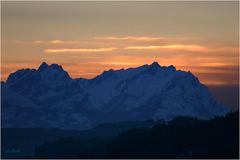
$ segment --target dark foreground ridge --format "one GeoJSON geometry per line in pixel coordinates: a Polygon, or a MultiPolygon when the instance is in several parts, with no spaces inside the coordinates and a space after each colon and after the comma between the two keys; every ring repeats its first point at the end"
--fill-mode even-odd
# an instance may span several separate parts
{"type": "Polygon", "coordinates": [[[149,158],[209,158],[222,159],[239,158],[239,112],[233,112],[235,113],[230,113],[223,117],[216,117],[213,119],[206,121],[196,119],[198,118],[184,117],[177,117],[167,123],[163,122],[156,124],[152,127],[153,123],[151,121],[141,122],[127,122],[116,124],[104,124],[94,128],[91,130],[81,131],[42,129],[3,129],[2,134],[2,158],[53,158],[57,159],[68,158],[149,158]],[[32,152],[23,152],[30,148],[31,148],[32,152]],[[34,142],[38,144],[38,145],[31,146],[34,142]]]}
{"type": "Polygon", "coordinates": [[[60,139],[52,143],[45,144],[35,149],[35,154],[36,158],[111,158],[214,158],[218,159],[225,158],[239,158],[239,125],[238,121],[239,117],[238,113],[227,114],[227,117],[220,117],[207,121],[200,121],[193,118],[183,117],[174,119],[167,124],[160,124],[155,126],[151,129],[143,128],[133,129],[122,133],[111,141],[100,139],[95,139],[84,141],[74,139],[60,139]]]}
{"type": "Polygon", "coordinates": [[[226,158],[239,158],[239,112],[229,114],[225,117],[217,117],[211,120],[205,121],[199,121],[193,118],[177,118],[171,121],[167,124],[160,124],[155,126],[151,129],[138,129],[130,130],[121,134],[115,138],[108,149],[106,153],[106,158],[195,158],[209,158],[219,159],[226,158]]]}

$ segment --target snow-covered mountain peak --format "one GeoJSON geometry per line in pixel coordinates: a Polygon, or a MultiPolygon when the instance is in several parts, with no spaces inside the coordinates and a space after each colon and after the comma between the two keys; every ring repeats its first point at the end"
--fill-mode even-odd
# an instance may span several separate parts
{"type": "Polygon", "coordinates": [[[153,63],[149,65],[150,67],[155,68],[160,68],[161,67],[157,61],[154,61],[153,63]]]}
{"type": "Polygon", "coordinates": [[[176,71],[176,70],[175,66],[171,65],[166,68],[171,71],[176,71]]]}
{"type": "MultiPolygon", "coordinates": [[[[76,128],[76,127],[84,128],[86,120],[93,125],[104,122],[125,121],[133,120],[160,119],[168,120],[177,116],[193,116],[201,118],[210,118],[216,115],[223,115],[230,110],[215,100],[205,85],[201,84],[197,77],[190,72],[178,70],[172,65],[168,66],[160,66],[156,61],[149,65],[144,65],[134,68],[115,70],[111,69],[106,71],[92,79],[85,79],[79,78],[75,79],[71,79],[66,71],[58,64],[48,64],[43,62],[37,70],[33,69],[23,69],[11,74],[6,83],[2,83],[3,104],[8,107],[11,106],[15,110],[10,110],[6,109],[7,114],[15,116],[16,113],[22,113],[20,106],[29,106],[28,110],[26,110],[24,115],[21,115],[23,120],[18,123],[24,126],[26,121],[31,121],[33,110],[35,115],[39,121],[34,122],[32,126],[39,127],[45,123],[51,127],[76,128]],[[70,116],[76,114],[80,116],[70,116]],[[19,99],[25,99],[21,102],[19,99]],[[42,113],[41,117],[38,113],[42,113]]],[[[4,122],[10,126],[16,124],[14,117],[4,122]]]]}
{"type": "Polygon", "coordinates": [[[14,90],[19,93],[21,92],[25,95],[30,95],[34,92],[37,92],[37,90],[41,90],[41,88],[50,87],[61,86],[70,82],[72,80],[71,79],[67,72],[63,70],[61,66],[56,64],[54,64],[48,65],[47,63],[43,62],[36,71],[36,69],[21,69],[15,72],[10,74],[6,82],[12,90],[14,90]]]}
{"type": "Polygon", "coordinates": [[[55,64],[48,65],[46,62],[44,62],[39,66],[38,71],[41,72],[47,70],[57,70],[61,72],[62,71],[64,71],[61,65],[55,64]]]}
{"type": "Polygon", "coordinates": [[[160,71],[162,67],[157,63],[159,62],[154,61],[156,62],[151,63],[153,64],[148,65],[148,66],[144,73],[155,75],[156,74],[160,71]]]}
{"type": "Polygon", "coordinates": [[[114,74],[115,71],[113,69],[109,69],[109,70],[103,72],[101,75],[105,75],[114,74]]]}
{"type": "Polygon", "coordinates": [[[67,81],[71,79],[67,72],[63,70],[62,66],[57,64],[53,64],[49,65],[45,62],[43,62],[39,67],[37,71],[38,71],[38,72],[41,76],[42,80],[46,83],[48,83],[55,82],[53,83],[67,81]]]}
{"type": "Polygon", "coordinates": [[[39,66],[38,71],[42,71],[49,67],[49,65],[45,62],[44,62],[39,66]]]}
{"type": "Polygon", "coordinates": [[[6,81],[8,83],[12,83],[25,79],[30,76],[34,74],[33,73],[37,70],[33,69],[21,69],[13,73],[11,73],[6,81]]]}

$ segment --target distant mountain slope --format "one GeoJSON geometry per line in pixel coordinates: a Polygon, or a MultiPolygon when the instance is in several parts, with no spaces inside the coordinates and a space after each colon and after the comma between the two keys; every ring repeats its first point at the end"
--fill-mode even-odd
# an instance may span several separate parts
{"type": "Polygon", "coordinates": [[[170,120],[177,116],[192,116],[200,118],[207,119],[217,115],[222,115],[230,111],[215,100],[205,85],[201,84],[197,78],[192,73],[178,70],[173,66],[164,67],[155,62],[150,65],[145,65],[135,68],[105,71],[100,75],[92,79],[72,79],[68,74],[60,65],[56,64],[47,65],[44,61],[38,69],[22,69],[10,74],[6,82],[1,82],[2,96],[2,127],[49,127],[69,129],[86,129],[101,123],[109,122],[132,121],[136,120],[159,119],[170,120]]]}

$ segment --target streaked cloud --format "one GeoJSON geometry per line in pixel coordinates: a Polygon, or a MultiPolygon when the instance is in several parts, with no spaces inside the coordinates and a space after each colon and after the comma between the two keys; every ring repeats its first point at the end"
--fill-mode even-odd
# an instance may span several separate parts
{"type": "Polygon", "coordinates": [[[186,37],[180,36],[182,37],[178,37],[168,36],[170,37],[164,36],[159,37],[149,36],[98,36],[93,38],[95,39],[93,40],[98,40],[115,41],[120,41],[137,42],[158,42],[165,42],[163,43],[172,42],[177,42],[177,41],[181,42],[185,42],[190,41],[188,42],[194,41],[198,41],[202,39],[200,37],[196,37],[192,36],[193,37],[186,37]]]}
{"type": "Polygon", "coordinates": [[[205,49],[205,47],[198,45],[189,45],[173,44],[169,44],[171,45],[166,45],[150,46],[129,46],[124,49],[179,49],[194,50],[201,50],[205,49]]]}
{"type": "MultiPolygon", "coordinates": [[[[19,49],[13,48],[8,49],[8,51],[19,52],[25,53],[26,50],[21,50],[24,48],[34,50],[36,55],[40,57],[45,56],[41,59],[50,63],[56,63],[63,64],[68,62],[73,65],[66,64],[64,67],[73,78],[83,77],[84,78],[92,78],[100,74],[105,70],[114,69],[130,68],[152,63],[154,61],[158,61],[162,67],[163,66],[173,65],[182,70],[192,72],[205,84],[217,85],[238,84],[238,80],[236,76],[238,73],[238,62],[237,60],[239,48],[232,46],[207,44],[198,39],[193,39],[185,37],[180,38],[168,37],[134,36],[124,36],[120,37],[112,36],[107,37],[90,37],[74,40],[54,39],[56,40],[26,41],[6,41],[5,45],[15,45],[19,49]]],[[[3,64],[2,71],[2,75],[1,79],[5,80],[10,73],[22,68],[23,64],[11,65],[10,66],[3,64]]],[[[35,68],[37,67],[29,64],[25,66],[32,66],[35,68]]]]}
{"type": "Polygon", "coordinates": [[[222,66],[223,67],[229,66],[225,63],[221,62],[212,62],[208,63],[200,63],[199,66],[204,66],[213,67],[217,67],[215,66],[220,67],[222,66]]]}
{"type": "Polygon", "coordinates": [[[133,66],[142,65],[140,63],[128,62],[106,62],[104,63],[105,62],[99,64],[101,64],[106,65],[104,64],[110,65],[123,66],[133,66]]]}
{"type": "Polygon", "coordinates": [[[163,39],[160,37],[156,37],[140,36],[124,36],[120,37],[114,36],[107,36],[105,37],[94,37],[94,39],[99,40],[124,40],[139,41],[155,41],[163,39]]]}
{"type": "Polygon", "coordinates": [[[220,73],[214,72],[216,73],[210,72],[210,73],[206,71],[205,73],[201,73],[195,72],[196,73],[192,72],[201,80],[202,83],[209,85],[237,85],[239,82],[239,76],[238,72],[228,73],[220,73]]]}
{"type": "Polygon", "coordinates": [[[45,52],[48,53],[70,53],[85,52],[106,52],[115,50],[118,48],[65,48],[63,49],[45,49],[45,52]]]}
{"type": "Polygon", "coordinates": [[[71,41],[57,40],[52,40],[46,41],[39,40],[32,42],[35,44],[56,44],[54,45],[63,44],[74,44],[81,43],[81,41],[71,41]]]}
{"type": "Polygon", "coordinates": [[[225,52],[234,53],[238,53],[238,48],[232,47],[207,47],[202,45],[194,44],[184,45],[186,44],[170,44],[168,45],[157,45],[139,46],[129,46],[124,48],[124,49],[137,50],[156,50],[161,49],[178,50],[182,50],[196,52],[203,52],[201,53],[208,52],[225,52]]]}

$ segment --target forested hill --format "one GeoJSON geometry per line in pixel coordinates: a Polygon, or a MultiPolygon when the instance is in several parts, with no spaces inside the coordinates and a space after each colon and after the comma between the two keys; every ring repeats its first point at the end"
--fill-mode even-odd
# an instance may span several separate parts
{"type": "Polygon", "coordinates": [[[90,139],[86,140],[72,137],[59,139],[55,142],[47,143],[36,148],[35,151],[35,158],[218,158],[239,158],[239,112],[227,114],[225,117],[216,117],[213,119],[206,121],[196,119],[198,118],[182,117],[178,117],[167,123],[162,123],[150,128],[145,128],[131,129],[120,134],[112,140],[108,139],[90,139]]]}
{"type": "Polygon", "coordinates": [[[121,134],[113,140],[112,144],[109,146],[106,157],[111,158],[218,158],[239,158],[239,112],[226,114],[226,117],[217,117],[211,120],[207,121],[200,121],[194,118],[186,118],[188,117],[177,118],[169,123],[167,124],[160,124],[155,126],[151,129],[136,129],[130,130],[121,134]]]}

